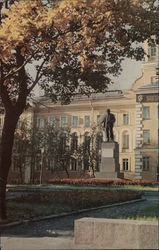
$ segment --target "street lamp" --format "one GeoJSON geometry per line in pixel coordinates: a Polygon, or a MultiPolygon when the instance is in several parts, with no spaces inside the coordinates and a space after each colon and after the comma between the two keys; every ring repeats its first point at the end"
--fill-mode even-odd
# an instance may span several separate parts
{"type": "Polygon", "coordinates": [[[41,162],[40,175],[40,186],[42,183],[43,169],[44,153],[44,147],[42,147],[41,150],[41,162]]]}

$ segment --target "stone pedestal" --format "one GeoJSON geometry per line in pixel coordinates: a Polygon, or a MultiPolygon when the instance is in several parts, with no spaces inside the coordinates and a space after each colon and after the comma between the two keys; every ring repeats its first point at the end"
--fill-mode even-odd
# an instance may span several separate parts
{"type": "Polygon", "coordinates": [[[148,221],[116,219],[94,218],[83,218],[81,219],[75,220],[75,243],[77,247],[76,249],[118,249],[159,249],[158,232],[158,221],[148,221]]]}
{"type": "Polygon", "coordinates": [[[101,157],[102,157],[101,161],[101,165],[100,170],[96,175],[97,178],[101,178],[114,179],[123,178],[123,174],[121,172],[120,174],[119,156],[119,144],[116,142],[103,142],[102,145],[102,153],[101,157]]]}

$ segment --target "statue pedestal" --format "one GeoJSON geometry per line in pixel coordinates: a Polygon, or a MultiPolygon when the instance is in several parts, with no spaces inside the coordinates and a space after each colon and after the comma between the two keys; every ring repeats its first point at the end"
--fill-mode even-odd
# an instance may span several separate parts
{"type": "Polygon", "coordinates": [[[119,156],[119,144],[116,142],[103,142],[102,145],[102,153],[101,158],[102,156],[101,163],[100,171],[95,173],[96,178],[100,178],[113,179],[123,178],[123,174],[121,172],[120,174],[119,156]]]}

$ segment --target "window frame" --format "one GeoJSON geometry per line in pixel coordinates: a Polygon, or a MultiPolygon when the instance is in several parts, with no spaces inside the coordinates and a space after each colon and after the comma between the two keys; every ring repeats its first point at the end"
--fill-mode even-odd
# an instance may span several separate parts
{"type": "Polygon", "coordinates": [[[122,148],[124,149],[128,149],[131,147],[129,145],[130,141],[129,136],[130,138],[129,133],[123,133],[122,138],[122,148]],[[126,144],[125,141],[124,137],[127,137],[129,139],[127,140],[126,138],[126,144]]]}
{"type": "Polygon", "coordinates": [[[87,128],[91,126],[91,121],[90,116],[86,115],[85,117],[84,115],[84,127],[87,128]],[[89,124],[87,126],[86,121],[86,117],[89,117],[89,124]]]}
{"type": "Polygon", "coordinates": [[[61,116],[60,119],[60,127],[62,128],[66,128],[68,125],[68,121],[67,116],[61,116]],[[62,126],[62,118],[66,118],[66,122],[64,126],[62,126]]]}
{"type": "Polygon", "coordinates": [[[150,169],[150,157],[148,156],[143,156],[142,159],[142,171],[149,171],[150,169]]]}
{"type": "Polygon", "coordinates": [[[123,125],[129,125],[129,114],[128,113],[124,113],[123,116],[123,125]]]}
{"type": "Polygon", "coordinates": [[[101,115],[97,115],[96,118],[96,122],[98,123],[100,121],[101,115]]]}
{"type": "Polygon", "coordinates": [[[78,163],[77,159],[71,158],[71,171],[77,171],[78,163]]]}
{"type": "Polygon", "coordinates": [[[51,126],[55,127],[56,125],[56,117],[54,116],[49,116],[48,122],[50,126],[51,126]]]}
{"type": "Polygon", "coordinates": [[[150,143],[150,130],[149,129],[145,129],[144,131],[143,129],[143,144],[145,145],[149,145],[150,143]],[[149,135],[148,137],[148,141],[147,143],[144,139],[144,135],[147,131],[149,135]]]}
{"type": "Polygon", "coordinates": [[[144,106],[143,109],[143,119],[146,120],[150,120],[150,106],[144,106]],[[144,110],[148,109],[148,117],[144,115],[144,113],[145,115],[144,110]]]}
{"type": "Polygon", "coordinates": [[[127,158],[123,158],[122,161],[122,168],[124,172],[130,171],[129,166],[129,159],[127,158]],[[125,165],[127,165],[126,167],[125,169],[125,165]]]}
{"type": "Polygon", "coordinates": [[[74,151],[78,149],[78,135],[75,133],[74,132],[71,136],[71,149],[74,151]]]}
{"type": "Polygon", "coordinates": [[[45,127],[45,118],[43,117],[37,117],[37,127],[40,129],[44,129],[45,127]],[[43,126],[40,125],[40,121],[42,118],[43,122],[43,126]]]}
{"type": "Polygon", "coordinates": [[[151,57],[155,57],[157,54],[157,48],[155,44],[154,44],[150,46],[150,55],[151,57]]]}
{"type": "Polygon", "coordinates": [[[79,117],[80,116],[72,116],[72,127],[74,128],[78,128],[79,124],[79,117]],[[74,125],[74,118],[76,117],[77,119],[77,124],[74,125]]]}

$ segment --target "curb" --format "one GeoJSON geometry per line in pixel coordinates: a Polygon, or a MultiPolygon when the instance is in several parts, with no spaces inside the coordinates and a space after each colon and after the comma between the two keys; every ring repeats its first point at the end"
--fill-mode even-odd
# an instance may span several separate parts
{"type": "Polygon", "coordinates": [[[81,214],[86,212],[93,211],[101,209],[115,207],[124,205],[131,204],[139,202],[146,201],[145,197],[140,199],[133,200],[129,201],[121,202],[115,204],[105,205],[97,207],[83,209],[66,213],[64,213],[52,215],[45,216],[32,219],[25,220],[19,221],[14,222],[6,224],[0,224],[0,230],[6,229],[12,227],[23,224],[27,224],[28,223],[41,221],[49,219],[60,218],[68,216],[81,214]]]}

